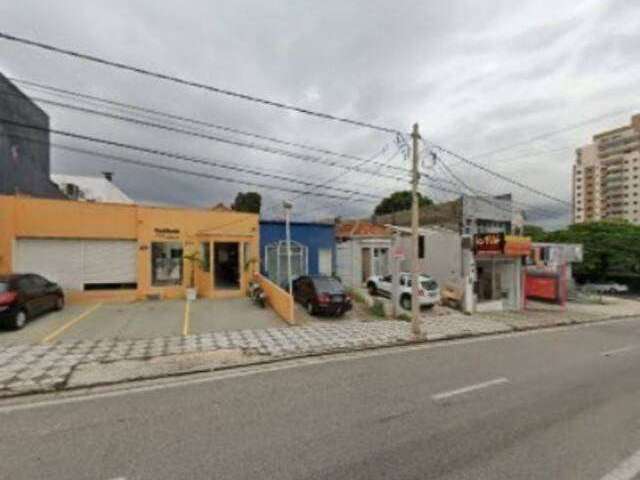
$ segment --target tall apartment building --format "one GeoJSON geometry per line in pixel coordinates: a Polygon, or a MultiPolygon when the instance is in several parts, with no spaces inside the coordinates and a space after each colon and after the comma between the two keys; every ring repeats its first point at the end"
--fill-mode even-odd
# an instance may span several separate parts
{"type": "Polygon", "coordinates": [[[640,225],[640,113],[632,117],[629,125],[600,133],[593,136],[593,143],[581,147],[576,150],[576,158],[573,170],[572,192],[573,196],[573,221],[579,223],[609,219],[625,219],[640,225]]]}

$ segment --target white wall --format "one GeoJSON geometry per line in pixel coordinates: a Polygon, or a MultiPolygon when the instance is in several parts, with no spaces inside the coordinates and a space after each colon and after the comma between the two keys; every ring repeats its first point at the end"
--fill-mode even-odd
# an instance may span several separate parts
{"type": "MultiPolygon", "coordinates": [[[[425,240],[425,258],[420,259],[419,263],[421,272],[434,278],[441,286],[448,282],[461,286],[462,284],[462,259],[461,236],[456,232],[447,230],[429,229],[421,229],[420,234],[424,236],[425,240]]],[[[401,263],[401,269],[404,271],[410,271],[411,267],[411,237],[405,234],[401,237],[400,241],[405,252],[406,258],[401,263]]]]}

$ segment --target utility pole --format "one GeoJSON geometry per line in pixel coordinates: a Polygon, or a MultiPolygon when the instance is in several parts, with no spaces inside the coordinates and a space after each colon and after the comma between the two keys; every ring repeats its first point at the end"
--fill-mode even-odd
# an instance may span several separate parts
{"type": "Polygon", "coordinates": [[[411,134],[412,142],[412,197],[411,220],[411,241],[412,247],[411,270],[411,307],[412,313],[411,329],[413,334],[417,336],[421,334],[420,321],[420,309],[418,297],[419,287],[419,250],[418,246],[419,238],[418,230],[419,226],[419,203],[418,198],[419,170],[419,150],[418,145],[421,138],[419,132],[419,125],[415,123],[411,134]]]}
{"type": "Polygon", "coordinates": [[[292,275],[291,252],[291,244],[290,221],[290,215],[292,207],[291,202],[283,202],[283,206],[285,210],[285,221],[286,233],[287,255],[287,271],[288,287],[288,291],[291,296],[292,292],[292,275]]]}

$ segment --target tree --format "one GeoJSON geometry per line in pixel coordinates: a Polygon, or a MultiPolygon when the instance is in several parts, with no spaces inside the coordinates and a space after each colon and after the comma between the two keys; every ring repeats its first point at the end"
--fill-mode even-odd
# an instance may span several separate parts
{"type": "MultiPolygon", "coordinates": [[[[403,211],[410,210],[412,202],[412,192],[407,190],[408,191],[398,191],[383,199],[376,207],[374,211],[374,215],[383,215],[403,211]]],[[[418,191],[419,206],[422,207],[434,204],[430,198],[423,196],[418,191]]]]}
{"type": "Polygon", "coordinates": [[[537,242],[544,242],[546,238],[547,232],[541,227],[533,225],[524,225],[523,230],[523,236],[531,237],[532,241],[537,242]]]}
{"type": "Polygon", "coordinates": [[[565,229],[547,233],[545,240],[550,242],[567,243],[579,243],[583,245],[583,262],[574,265],[574,271],[576,275],[587,280],[600,280],[609,275],[640,275],[640,227],[625,221],[604,221],[572,225],[565,229]]]}
{"type": "Polygon", "coordinates": [[[235,211],[253,213],[259,214],[261,209],[261,197],[259,193],[255,192],[247,192],[245,193],[239,192],[236,197],[232,207],[235,211]]]}

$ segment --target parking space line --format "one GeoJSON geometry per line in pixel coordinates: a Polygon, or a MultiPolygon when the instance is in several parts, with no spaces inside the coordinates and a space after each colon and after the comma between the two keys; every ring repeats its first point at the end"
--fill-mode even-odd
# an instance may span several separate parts
{"type": "Polygon", "coordinates": [[[88,316],[102,305],[102,303],[97,303],[79,315],[49,334],[41,340],[41,343],[49,343],[74,325],[82,320],[88,316]]]}
{"type": "Polygon", "coordinates": [[[637,476],[640,472],[640,450],[633,455],[625,460],[612,471],[600,479],[603,480],[631,480],[637,476]]]}
{"type": "Polygon", "coordinates": [[[189,334],[190,322],[190,302],[188,299],[185,303],[185,307],[184,314],[182,332],[182,336],[186,336],[189,334]]]}
{"type": "Polygon", "coordinates": [[[620,353],[625,353],[634,350],[638,348],[637,346],[630,345],[624,347],[612,350],[601,352],[602,357],[603,356],[613,356],[620,353]]]}
{"type": "Polygon", "coordinates": [[[431,396],[434,401],[443,400],[450,397],[493,386],[506,383],[510,381],[506,378],[502,377],[499,378],[476,384],[464,387],[454,390],[442,392],[431,396]]]}

